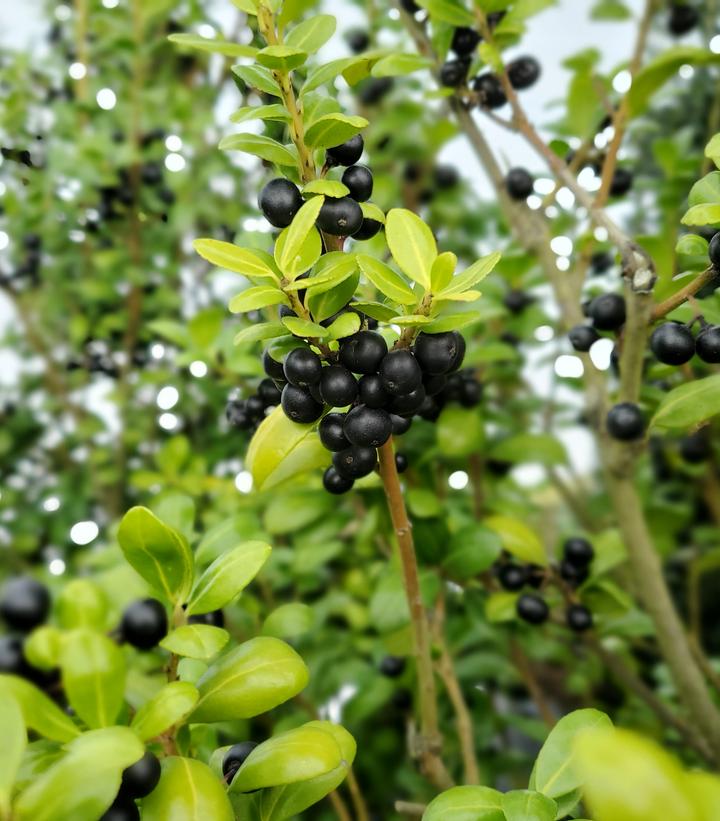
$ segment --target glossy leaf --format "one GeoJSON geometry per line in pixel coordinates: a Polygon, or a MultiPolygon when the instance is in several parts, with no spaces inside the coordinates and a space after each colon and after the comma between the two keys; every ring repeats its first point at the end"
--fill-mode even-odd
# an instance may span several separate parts
{"type": "Polygon", "coordinates": [[[267,120],[288,122],[292,119],[289,113],[282,104],[269,104],[261,106],[246,106],[242,107],[232,114],[229,119],[234,123],[240,123],[255,120],[267,120]]]}
{"type": "Polygon", "coordinates": [[[285,35],[285,44],[312,54],[316,53],[335,33],[337,23],[335,16],[324,14],[314,14],[312,17],[294,27],[285,35]]]}
{"type": "Polygon", "coordinates": [[[251,88],[253,88],[276,97],[282,97],[282,93],[279,86],[268,69],[257,65],[239,65],[233,67],[232,71],[240,80],[251,88]]]}
{"type": "Polygon", "coordinates": [[[266,161],[274,163],[280,166],[294,166],[297,158],[283,145],[267,136],[248,133],[242,133],[226,136],[220,141],[219,148],[223,150],[237,150],[254,155],[266,161]]]}
{"type": "Polygon", "coordinates": [[[457,256],[451,252],[443,252],[438,256],[433,264],[431,271],[431,283],[432,291],[436,294],[444,289],[451,282],[457,263],[457,256]]]}
{"type": "Polygon", "coordinates": [[[134,507],[123,517],[118,530],[118,541],[127,561],[157,593],[171,602],[184,601],[192,586],[194,572],[192,554],[184,537],[163,523],[149,509],[142,507],[134,507]]]}
{"type": "Polygon", "coordinates": [[[255,58],[257,63],[273,71],[289,72],[303,65],[307,59],[308,53],[299,48],[295,48],[287,44],[273,44],[262,49],[256,53],[255,58]]]}
{"type": "Polygon", "coordinates": [[[557,808],[556,802],[541,793],[528,790],[514,790],[502,795],[502,807],[506,821],[552,821],[556,818],[557,808]]]}
{"type": "Polygon", "coordinates": [[[335,198],[341,198],[349,194],[349,188],[341,182],[336,180],[322,179],[316,179],[306,184],[303,188],[303,195],[314,194],[329,196],[335,198]]]}
{"type": "Polygon", "coordinates": [[[522,561],[542,565],[547,565],[548,561],[544,548],[539,538],[529,527],[519,520],[504,516],[496,515],[485,519],[483,524],[500,536],[504,548],[522,561]]]}
{"type": "Polygon", "coordinates": [[[435,239],[429,227],[413,212],[403,209],[393,209],[386,216],[386,236],[389,248],[395,261],[402,271],[412,280],[419,283],[426,290],[430,288],[432,267],[438,255],[435,239]]]}
{"type": "Polygon", "coordinates": [[[277,287],[263,285],[250,288],[241,292],[232,298],[229,303],[229,308],[232,313],[243,313],[279,304],[290,305],[290,301],[286,295],[277,287]]]}
{"type": "Polygon", "coordinates": [[[704,225],[714,225],[720,223],[720,203],[708,203],[691,206],[682,218],[681,222],[685,225],[701,226],[704,225]]]}
{"type": "Polygon", "coordinates": [[[440,291],[438,295],[446,296],[461,293],[472,288],[488,276],[493,270],[501,258],[500,252],[496,252],[478,260],[474,263],[462,273],[452,278],[448,285],[440,291]]]}
{"type": "Polygon", "coordinates": [[[69,741],[80,734],[80,730],[75,724],[52,700],[36,687],[18,676],[0,675],[0,694],[4,700],[14,698],[21,709],[25,725],[46,738],[56,741],[63,742],[69,741]]]}
{"type": "Polygon", "coordinates": [[[303,204],[293,219],[291,224],[288,228],[283,246],[278,258],[279,267],[288,279],[294,279],[297,274],[302,272],[299,266],[303,264],[301,251],[310,233],[314,228],[317,218],[325,200],[324,196],[320,195],[312,198],[303,204]]]}
{"type": "Polygon", "coordinates": [[[445,791],[436,797],[427,807],[422,817],[422,821],[506,821],[502,808],[502,793],[488,787],[476,786],[458,786],[445,791]]]}
{"type": "Polygon", "coordinates": [[[253,249],[241,248],[231,243],[210,239],[198,239],[193,242],[193,247],[197,253],[212,264],[224,269],[245,275],[250,278],[265,278],[277,281],[280,279],[270,256],[253,249]]]}
{"type": "Polygon", "coordinates": [[[449,456],[462,457],[478,451],[484,440],[484,431],[482,419],[477,409],[470,409],[451,404],[442,410],[436,425],[436,434],[438,445],[441,451],[449,456]]]}
{"type": "Polygon", "coordinates": [[[358,116],[351,116],[338,113],[331,113],[318,118],[307,130],[305,136],[306,143],[314,148],[327,148],[342,144],[357,134],[369,124],[365,118],[358,116]]]}
{"type": "Polygon", "coordinates": [[[300,602],[291,602],[280,606],[271,611],[266,618],[262,628],[263,635],[273,636],[277,638],[290,639],[296,638],[310,631],[315,621],[312,608],[300,602]]]}
{"type": "Polygon", "coordinates": [[[258,637],[241,644],[215,661],[197,683],[200,699],[190,719],[194,722],[212,722],[254,717],[297,695],[308,682],[308,671],[302,659],[290,646],[280,640],[268,637],[258,637]]]}
{"type": "Polygon", "coordinates": [[[206,613],[222,608],[233,601],[257,574],[269,557],[272,548],[269,544],[259,541],[249,541],[220,556],[209,566],[198,580],[192,592],[186,611],[188,615],[206,613]]]}
{"type": "Polygon", "coordinates": [[[214,821],[234,821],[235,817],[223,783],[207,765],[198,760],[175,756],[163,759],[161,778],[156,788],[142,803],[142,821],[214,821]]]}
{"type": "Polygon", "coordinates": [[[377,61],[373,66],[371,70],[371,75],[375,77],[386,77],[401,76],[413,73],[417,71],[432,68],[432,60],[417,54],[392,54],[377,61]]]}
{"type": "Polygon", "coordinates": [[[131,727],[142,740],[146,741],[157,736],[183,721],[190,713],[198,701],[199,693],[193,685],[184,681],[175,681],[165,685],[148,701],[139,708],[133,717],[131,727]]]}
{"type": "Polygon", "coordinates": [[[218,39],[208,38],[188,33],[176,33],[168,35],[168,40],[181,47],[201,50],[210,53],[214,53],[221,54],[228,57],[252,57],[256,55],[257,49],[251,46],[226,41],[218,39]]]}
{"type": "Polygon", "coordinates": [[[0,816],[5,817],[8,813],[13,784],[27,744],[27,735],[21,709],[17,701],[11,697],[2,697],[0,701],[0,727],[2,727],[3,742],[0,748],[0,816]]]}
{"type": "Polygon", "coordinates": [[[165,638],[160,641],[160,646],[172,653],[181,656],[204,660],[211,658],[219,653],[229,640],[229,633],[225,630],[216,626],[199,624],[187,624],[172,630],[165,638]]]}
{"type": "Polygon", "coordinates": [[[689,429],[712,417],[720,411],[720,375],[714,375],[682,384],[668,392],[663,398],[650,423],[650,428],[689,429]]]}
{"type": "Polygon", "coordinates": [[[284,336],[289,335],[287,328],[280,322],[272,322],[253,325],[243,329],[234,336],[234,344],[239,345],[251,343],[262,340],[278,338],[284,336]]]}
{"type": "Polygon", "coordinates": [[[362,323],[359,315],[354,312],[347,312],[338,317],[328,328],[328,335],[330,339],[337,340],[345,338],[354,334],[359,330],[362,323]]]}
{"type": "Polygon", "coordinates": [[[707,255],[708,249],[708,242],[705,238],[695,234],[684,234],[678,241],[676,245],[676,253],[686,255],[707,255]]]}
{"type": "Polygon", "coordinates": [[[61,631],[50,625],[43,625],[32,632],[26,639],[23,645],[23,654],[30,664],[42,670],[51,670],[58,667],[59,663],[63,636],[61,631]]]}
{"type": "Polygon", "coordinates": [[[357,254],[357,262],[361,270],[368,280],[385,296],[394,302],[403,305],[409,305],[418,303],[418,296],[406,283],[401,276],[380,260],[365,254],[357,254]]]}
{"type": "MultiPolygon", "coordinates": [[[[322,252],[322,241],[318,230],[311,225],[299,246],[295,250],[294,256],[289,260],[290,264],[285,271],[285,276],[289,279],[294,279],[300,274],[310,269],[320,259],[322,252]]],[[[275,244],[275,259],[280,267],[285,254],[285,247],[293,226],[282,231],[275,244]]],[[[310,205],[313,200],[305,204],[310,205]]]]}

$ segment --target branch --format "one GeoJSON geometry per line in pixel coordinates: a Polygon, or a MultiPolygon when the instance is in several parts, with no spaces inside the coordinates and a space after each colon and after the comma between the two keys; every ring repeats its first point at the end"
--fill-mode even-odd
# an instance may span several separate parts
{"type": "Polygon", "coordinates": [[[661,319],[688,300],[704,287],[714,281],[719,274],[713,267],[709,267],[689,283],[683,288],[654,307],[652,315],[653,320],[661,319]]]}

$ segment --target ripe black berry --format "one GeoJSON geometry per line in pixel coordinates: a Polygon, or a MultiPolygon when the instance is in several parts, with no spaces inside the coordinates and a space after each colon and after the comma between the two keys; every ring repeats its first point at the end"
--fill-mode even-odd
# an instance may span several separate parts
{"type": "Polygon", "coordinates": [[[364,141],[362,135],[358,134],[348,140],[340,145],[327,149],[326,154],[326,162],[330,165],[350,166],[356,163],[360,158],[363,152],[364,146],[364,141]]]}
{"type": "Polygon", "coordinates": [[[472,88],[478,95],[480,105],[490,109],[495,109],[501,107],[508,101],[501,84],[497,75],[486,73],[475,77],[471,83],[472,88]]]}
{"type": "Polygon", "coordinates": [[[289,353],[285,359],[283,368],[285,377],[290,384],[299,387],[306,387],[319,383],[322,373],[322,363],[320,357],[312,351],[306,348],[296,348],[289,353]]]}
{"type": "Polygon", "coordinates": [[[310,423],[315,421],[322,415],[323,409],[323,404],[317,401],[306,389],[289,384],[283,388],[281,399],[281,405],[286,416],[297,423],[310,423]]]}
{"type": "Polygon", "coordinates": [[[399,395],[392,397],[390,409],[393,413],[404,415],[411,415],[419,412],[424,405],[427,399],[424,387],[421,385],[414,390],[408,393],[399,395]]]}
{"type": "Polygon", "coordinates": [[[343,476],[338,472],[334,466],[328,467],[323,476],[323,485],[326,491],[335,495],[341,495],[351,490],[354,484],[354,480],[343,476]]]}
{"type": "Polygon", "coordinates": [[[396,414],[391,413],[392,433],[393,436],[398,436],[402,435],[408,431],[412,424],[412,420],[396,414]]]}
{"type": "Polygon", "coordinates": [[[468,408],[475,407],[480,401],[482,397],[482,385],[476,380],[466,380],[462,382],[458,399],[461,405],[468,408]]]}
{"type": "Polygon", "coordinates": [[[248,741],[232,745],[225,754],[222,764],[222,771],[227,783],[231,781],[236,773],[254,749],[258,746],[255,742],[248,741]]]}
{"type": "Polygon", "coordinates": [[[456,60],[448,60],[441,66],[439,75],[440,83],[446,87],[458,87],[464,83],[468,72],[469,64],[468,59],[458,59],[456,60]]]}
{"type": "Polygon", "coordinates": [[[138,808],[132,799],[118,797],[100,818],[99,821],[139,821],[140,815],[138,808]]]}
{"type": "Polygon", "coordinates": [[[593,559],[594,555],[594,549],[589,541],[581,537],[573,537],[566,540],[563,546],[563,556],[569,563],[577,567],[587,567],[593,559]]]}
{"type": "Polygon", "coordinates": [[[442,393],[446,386],[448,380],[446,375],[442,374],[440,375],[425,375],[423,378],[423,387],[425,388],[426,396],[431,397],[442,393]]]}
{"type": "Polygon", "coordinates": [[[481,36],[475,29],[468,27],[459,27],[454,30],[451,46],[452,50],[459,56],[466,56],[471,54],[475,49],[481,40],[481,36]]]}
{"type": "Polygon", "coordinates": [[[420,11],[420,7],[416,4],[415,0],[401,0],[401,5],[404,10],[411,14],[414,14],[420,11]]]}
{"type": "Polygon", "coordinates": [[[226,406],[225,412],[226,418],[230,426],[242,430],[248,430],[253,427],[254,421],[247,411],[244,400],[230,400],[226,406]]]}
{"type": "Polygon", "coordinates": [[[160,778],[161,768],[158,758],[151,751],[145,751],[143,757],[123,771],[119,794],[120,796],[131,799],[136,799],[144,797],[154,790],[160,778]]]}
{"type": "Polygon", "coordinates": [[[716,271],[720,271],[720,231],[714,234],[709,243],[708,252],[709,259],[711,264],[716,271]]]}
{"type": "Polygon", "coordinates": [[[382,227],[382,223],[380,221],[365,217],[359,230],[352,235],[354,240],[368,240],[378,234],[382,227]]]}
{"type": "Polygon", "coordinates": [[[720,326],[714,325],[703,327],[695,340],[696,352],[700,359],[707,363],[714,364],[720,363],[720,326]]]}
{"type": "Polygon", "coordinates": [[[676,36],[680,36],[690,31],[696,27],[699,21],[699,14],[697,9],[693,6],[683,3],[672,3],[668,26],[670,33],[676,36]]]}
{"type": "Polygon", "coordinates": [[[225,619],[223,610],[220,609],[206,613],[192,615],[188,617],[188,624],[203,624],[223,628],[225,624],[225,619]]]}
{"type": "Polygon", "coordinates": [[[391,90],[394,85],[394,78],[390,77],[369,77],[357,86],[357,94],[360,102],[367,106],[377,105],[391,90]]]}
{"type": "Polygon", "coordinates": [[[515,315],[520,313],[533,302],[533,298],[523,291],[515,289],[508,292],[503,299],[503,303],[508,310],[515,315]]]}
{"type": "Polygon", "coordinates": [[[593,623],[592,613],[588,608],[581,604],[571,604],[566,611],[566,622],[569,628],[577,632],[582,632],[587,630],[592,627],[593,623]]]}
{"type": "Polygon", "coordinates": [[[334,236],[350,236],[356,233],[361,227],[364,218],[360,206],[353,198],[347,196],[340,198],[326,198],[317,219],[317,225],[323,231],[334,236]]]}
{"type": "Polygon", "coordinates": [[[343,429],[345,436],[353,445],[376,448],[382,446],[391,435],[392,427],[390,416],[385,410],[369,408],[363,405],[359,405],[351,410],[345,418],[343,429]]]}
{"type": "Polygon", "coordinates": [[[353,403],[358,396],[358,384],[352,373],[342,365],[331,365],[322,369],[319,389],[321,397],[326,404],[332,407],[344,407],[353,403]]]}
{"type": "Polygon", "coordinates": [[[609,191],[612,196],[621,196],[627,193],[632,188],[633,180],[633,174],[629,169],[622,167],[617,167],[614,172],[609,191]]]}
{"type": "Polygon", "coordinates": [[[509,591],[518,591],[526,584],[527,578],[527,571],[523,566],[511,563],[502,565],[498,571],[498,579],[503,588],[509,591]]]}
{"type": "Polygon", "coordinates": [[[335,413],[328,413],[320,422],[318,428],[319,435],[321,442],[325,448],[333,452],[336,452],[350,447],[350,443],[345,436],[343,430],[343,426],[345,418],[345,414],[335,413]]]}
{"type": "Polygon", "coordinates": [[[397,678],[404,672],[406,664],[405,658],[391,655],[387,655],[381,661],[379,667],[381,674],[390,678],[397,678]]]}
{"type": "Polygon", "coordinates": [[[534,181],[532,175],[523,168],[517,167],[511,169],[508,173],[505,180],[506,188],[511,198],[518,201],[524,200],[533,193],[534,181]]]}
{"type": "Polygon", "coordinates": [[[650,339],[651,350],[660,362],[670,365],[680,365],[689,361],[695,353],[695,340],[690,330],[684,325],[674,322],[660,324],[653,332],[650,339]]]}
{"type": "Polygon", "coordinates": [[[638,406],[632,403],[624,402],[616,405],[608,412],[606,423],[608,432],[612,437],[621,441],[631,441],[641,438],[644,432],[644,419],[638,406]]]}
{"type": "Polygon", "coordinates": [[[355,165],[347,168],[343,174],[342,181],[348,188],[350,196],[359,203],[367,200],[371,197],[373,189],[373,176],[371,172],[367,167],[359,165],[355,165]]]}
{"type": "Polygon", "coordinates": [[[408,459],[406,455],[402,453],[395,453],[395,464],[397,472],[400,474],[404,473],[408,467],[408,459]]]}
{"type": "Polygon", "coordinates": [[[342,451],[335,453],[332,460],[335,468],[343,477],[351,479],[361,478],[367,475],[373,471],[377,462],[377,453],[375,448],[353,446],[342,451]]]}
{"type": "Polygon", "coordinates": [[[386,390],[391,394],[395,396],[408,394],[421,387],[422,373],[420,366],[411,352],[401,349],[388,352],[380,364],[379,372],[386,390]]]}
{"type": "Polygon", "coordinates": [[[602,274],[611,268],[613,264],[613,258],[611,254],[606,251],[597,251],[592,254],[590,258],[590,264],[592,272],[595,275],[602,274]]]}
{"type": "Polygon", "coordinates": [[[367,49],[370,43],[370,38],[367,30],[355,28],[346,32],[345,39],[352,52],[357,54],[367,49]]]}
{"type": "Polygon", "coordinates": [[[265,217],[274,227],[283,228],[288,226],[297,212],[303,204],[303,200],[299,190],[295,184],[284,178],[276,178],[265,185],[259,195],[258,204],[265,217]]]}
{"type": "Polygon", "coordinates": [[[256,422],[261,420],[264,416],[266,404],[260,396],[255,395],[248,397],[245,403],[246,412],[252,420],[256,422]]]}
{"type": "Polygon", "coordinates": [[[361,331],[351,337],[344,340],[341,344],[339,357],[342,364],[354,373],[368,374],[376,373],[388,351],[387,344],[381,335],[372,331],[361,331]]]}
{"type": "Polygon", "coordinates": [[[3,588],[0,597],[0,614],[10,628],[24,632],[28,632],[44,622],[47,617],[50,607],[50,596],[46,587],[35,579],[28,577],[17,577],[8,581],[3,588]]]}
{"type": "Polygon", "coordinates": [[[594,298],[588,307],[588,314],[592,321],[594,326],[599,330],[617,330],[624,324],[626,317],[625,299],[620,295],[612,293],[607,293],[594,298]]]}
{"type": "Polygon", "coordinates": [[[536,82],[540,75],[541,71],[539,62],[534,58],[530,56],[525,56],[515,60],[508,64],[507,71],[510,82],[515,90],[523,90],[529,88],[536,82]]]}
{"type": "Polygon", "coordinates": [[[377,374],[366,374],[359,380],[359,396],[360,402],[370,408],[381,408],[385,407],[390,398],[383,385],[381,377],[377,374]]]}
{"type": "Polygon", "coordinates": [[[451,370],[457,358],[461,336],[456,330],[441,333],[431,334],[422,332],[418,334],[414,347],[414,354],[417,362],[425,373],[431,375],[440,375],[445,374],[451,370]]]}
{"type": "Polygon", "coordinates": [[[24,675],[26,673],[28,666],[23,654],[23,649],[22,640],[15,636],[4,635],[0,637],[0,674],[24,675]]]}
{"type": "Polygon", "coordinates": [[[542,624],[547,618],[549,614],[549,609],[546,603],[539,595],[530,593],[521,595],[518,599],[516,605],[516,611],[519,617],[531,624],[536,625],[542,624]]]}
{"type": "Polygon", "coordinates": [[[275,406],[279,404],[281,395],[281,391],[272,379],[266,378],[261,381],[258,387],[258,395],[265,407],[275,406]]]}
{"type": "Polygon", "coordinates": [[[454,166],[442,164],[435,167],[433,171],[433,178],[436,188],[443,190],[449,189],[455,187],[458,183],[460,178],[457,170],[454,166]]]}
{"type": "Polygon", "coordinates": [[[592,327],[588,325],[577,325],[568,332],[568,337],[574,349],[580,352],[588,352],[592,346],[600,337],[597,331],[592,327]]]}
{"type": "Polygon", "coordinates": [[[121,622],[120,629],[123,640],[138,649],[145,650],[152,648],[167,634],[168,623],[165,608],[158,600],[151,598],[134,601],[124,611],[121,622]]]}
{"type": "Polygon", "coordinates": [[[707,435],[707,429],[703,428],[683,438],[680,443],[680,453],[683,459],[688,462],[694,464],[701,463],[707,460],[711,453],[711,445],[707,435]]]}

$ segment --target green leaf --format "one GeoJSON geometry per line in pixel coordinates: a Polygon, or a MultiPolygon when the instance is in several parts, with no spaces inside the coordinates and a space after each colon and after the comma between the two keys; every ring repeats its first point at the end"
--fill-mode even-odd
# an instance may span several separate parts
{"type": "Polygon", "coordinates": [[[707,174],[695,183],[692,187],[688,197],[688,204],[691,206],[706,204],[716,204],[720,203],[720,171],[714,171],[707,174]]]}
{"type": "Polygon", "coordinates": [[[234,345],[241,345],[263,340],[276,338],[288,335],[290,334],[282,322],[272,322],[253,325],[243,329],[234,336],[234,345]]]}
{"type": "Polygon", "coordinates": [[[273,737],[257,746],[250,754],[238,771],[230,785],[230,792],[246,792],[252,790],[289,784],[318,777],[335,769],[342,762],[342,752],[333,734],[316,726],[305,725],[273,737]]]}
{"type": "Polygon", "coordinates": [[[234,6],[247,14],[254,16],[257,14],[258,0],[231,0],[234,6]]]}
{"type": "MultiPolygon", "coordinates": [[[[293,280],[302,273],[310,269],[321,257],[323,248],[319,231],[311,224],[303,240],[296,249],[293,257],[289,259],[289,264],[285,271],[285,276],[289,279],[293,280]]],[[[275,244],[274,255],[279,267],[285,255],[285,247],[290,237],[291,226],[282,231],[275,244]]],[[[318,201],[323,198],[312,198],[303,208],[318,201]]],[[[314,212],[306,212],[306,217],[314,212]]]]}
{"type": "Polygon", "coordinates": [[[457,256],[451,252],[443,252],[438,256],[433,264],[431,272],[431,288],[434,293],[441,291],[450,284],[457,264],[457,256]]]}
{"type": "Polygon", "coordinates": [[[268,69],[255,65],[242,65],[232,67],[232,72],[248,86],[276,97],[282,98],[282,92],[279,86],[268,69]]]}
{"type": "Polygon", "coordinates": [[[687,429],[692,428],[720,412],[720,375],[714,375],[682,384],[668,392],[662,400],[650,423],[650,428],[687,429]]]}
{"type": "Polygon", "coordinates": [[[13,818],[19,821],[58,821],[65,818],[74,821],[96,821],[108,808],[117,794],[123,770],[140,759],[144,752],[144,747],[133,731],[124,727],[111,727],[86,732],[69,743],[65,755],[33,780],[15,802],[13,818]]]}
{"type": "Polygon", "coordinates": [[[21,709],[25,725],[46,738],[56,741],[66,742],[80,735],[80,730],[66,714],[38,688],[17,676],[5,675],[0,675],[0,693],[4,699],[15,699],[21,709]]]}
{"type": "Polygon", "coordinates": [[[496,515],[488,518],[484,521],[484,525],[498,534],[502,540],[504,548],[522,561],[538,564],[543,566],[547,565],[548,561],[543,545],[535,533],[521,521],[504,516],[496,515]]]}
{"type": "Polygon", "coordinates": [[[303,425],[295,423],[286,417],[282,408],[278,407],[264,419],[250,442],[246,458],[246,465],[253,477],[254,486],[258,490],[269,489],[300,473],[320,467],[327,462],[327,456],[313,425],[303,425]]]}
{"type": "Polygon", "coordinates": [[[515,463],[537,463],[550,465],[567,464],[567,455],[561,442],[549,434],[519,434],[500,441],[490,449],[490,457],[497,460],[515,463]]]}
{"type": "Polygon", "coordinates": [[[481,416],[477,409],[463,408],[453,404],[449,404],[442,411],[436,423],[436,434],[439,450],[450,457],[462,457],[479,452],[484,440],[484,429],[481,416]]]}
{"type": "Polygon", "coordinates": [[[452,278],[449,284],[438,293],[438,296],[445,296],[464,292],[472,288],[488,276],[492,271],[500,260],[501,256],[500,252],[495,252],[478,260],[474,263],[462,273],[452,278]]]}
{"type": "Polygon", "coordinates": [[[392,54],[377,61],[373,66],[371,70],[371,75],[375,77],[390,77],[407,75],[417,71],[432,68],[433,64],[431,60],[417,54],[392,54]]]}
{"type": "Polygon", "coordinates": [[[262,634],[285,639],[294,639],[308,632],[312,627],[315,621],[312,609],[307,605],[297,602],[292,602],[275,608],[266,618],[262,628],[262,634]]]}
{"type": "Polygon", "coordinates": [[[207,765],[198,760],[175,756],[171,756],[162,760],[162,773],[158,785],[142,803],[142,821],[234,821],[235,816],[223,782],[207,765]]]}
{"type": "Polygon", "coordinates": [[[329,252],[321,257],[314,273],[308,278],[296,281],[287,286],[285,290],[294,290],[307,289],[310,297],[316,294],[324,293],[344,281],[356,271],[357,263],[354,255],[341,252],[329,252]]]}
{"type": "Polygon", "coordinates": [[[60,657],[63,636],[61,631],[50,625],[43,625],[32,632],[25,640],[23,646],[23,654],[30,664],[42,670],[50,671],[58,666],[60,657]]]}
{"type": "Polygon", "coordinates": [[[118,541],[127,561],[154,590],[167,600],[174,603],[185,601],[192,585],[194,572],[192,554],[184,537],[160,521],[149,509],[137,506],[124,515],[118,530],[118,541]]]}
{"type": "Polygon", "coordinates": [[[428,10],[432,18],[455,26],[466,26],[473,27],[477,24],[474,16],[457,0],[417,0],[417,5],[428,10]]]}
{"type": "Polygon", "coordinates": [[[701,256],[706,256],[708,252],[708,242],[705,238],[695,234],[684,234],[678,241],[675,249],[677,254],[692,256],[696,255],[701,256]]]}
{"type": "Polygon", "coordinates": [[[357,262],[361,270],[366,277],[382,294],[398,304],[404,305],[417,304],[418,296],[405,282],[402,277],[381,261],[365,254],[357,254],[357,262]]]}
{"type": "Polygon", "coordinates": [[[278,261],[279,267],[288,279],[293,279],[303,270],[298,267],[303,262],[301,252],[311,232],[314,228],[317,218],[325,200],[324,196],[320,195],[312,198],[303,204],[293,219],[291,225],[287,228],[287,232],[278,261]]]}
{"type": "MultiPolygon", "coordinates": [[[[360,275],[357,270],[347,277],[341,277],[338,282],[327,286],[323,285],[313,289],[307,296],[307,304],[316,322],[323,322],[345,307],[352,299],[359,282],[360,275]]],[[[356,265],[354,259],[352,265],[356,265]]]]}
{"type": "Polygon", "coordinates": [[[306,184],[303,189],[303,195],[314,194],[323,195],[335,198],[340,198],[349,195],[349,188],[340,181],[324,179],[316,179],[306,184]]]}
{"type": "Polygon", "coordinates": [[[361,202],[360,205],[364,217],[367,218],[372,219],[384,225],[385,223],[385,215],[381,208],[373,203],[369,202],[361,202]]]}
{"type": "Polygon", "coordinates": [[[682,218],[681,222],[685,225],[715,225],[720,223],[720,203],[715,204],[706,204],[696,205],[689,208],[682,218]]]}
{"type": "Polygon", "coordinates": [[[269,710],[298,694],[307,684],[309,673],[301,657],[286,643],[272,637],[257,637],[241,644],[215,661],[201,677],[197,683],[200,699],[190,718],[193,723],[225,721],[253,717],[269,710]]]}
{"type": "Polygon", "coordinates": [[[0,816],[9,817],[10,799],[16,775],[20,766],[27,743],[27,735],[21,709],[17,701],[11,697],[0,698],[0,727],[2,727],[3,742],[0,748],[0,816]]]}
{"type": "Polygon", "coordinates": [[[419,283],[426,291],[430,288],[432,266],[438,255],[436,243],[431,230],[417,215],[407,209],[392,209],[386,216],[386,236],[389,248],[395,261],[402,271],[412,280],[419,283]]]}
{"type": "Polygon", "coordinates": [[[183,721],[191,712],[197,703],[199,696],[197,689],[191,684],[183,681],[174,681],[165,685],[149,700],[139,708],[133,717],[131,727],[142,741],[146,741],[157,736],[183,721]]]}
{"type": "Polygon", "coordinates": [[[516,619],[516,604],[519,597],[519,593],[503,591],[498,591],[490,594],[485,603],[485,616],[489,623],[498,623],[512,621],[516,619]]]}
{"type": "Polygon", "coordinates": [[[204,660],[212,658],[226,645],[230,637],[227,631],[216,626],[199,624],[187,624],[174,629],[164,638],[160,642],[160,646],[172,653],[180,656],[204,660]]]}
{"type": "Polygon", "coordinates": [[[269,544],[259,541],[248,541],[218,557],[205,571],[196,584],[192,592],[186,611],[188,615],[207,613],[221,608],[231,603],[258,573],[267,560],[272,549],[269,544]]]}
{"type": "Polygon", "coordinates": [[[328,335],[330,339],[337,340],[351,336],[359,330],[362,323],[359,315],[354,312],[347,312],[338,317],[328,328],[328,335]]]}
{"type": "Polygon", "coordinates": [[[242,107],[232,114],[229,119],[234,123],[239,123],[256,120],[267,120],[288,122],[292,119],[289,113],[282,104],[269,104],[261,106],[248,106],[242,107]]]}
{"type": "Polygon", "coordinates": [[[290,301],[283,291],[276,287],[263,285],[249,288],[232,297],[229,303],[229,310],[233,313],[243,313],[279,304],[290,306],[290,301]]]}
{"type": "Polygon", "coordinates": [[[453,330],[458,330],[466,326],[482,320],[483,314],[476,311],[467,311],[462,313],[446,314],[434,318],[423,330],[429,333],[438,333],[453,330]]]}
{"type": "Polygon", "coordinates": [[[296,157],[287,148],[280,143],[267,136],[248,133],[242,133],[226,136],[220,141],[219,148],[223,150],[237,150],[254,155],[266,161],[274,163],[280,166],[296,166],[296,157]]]}
{"type": "Polygon", "coordinates": [[[358,309],[368,316],[382,322],[388,322],[395,317],[396,309],[379,302],[357,302],[353,301],[350,306],[358,309]]]}
{"type": "Polygon", "coordinates": [[[502,809],[502,793],[488,787],[476,786],[461,786],[449,789],[437,796],[426,808],[422,821],[505,821],[505,816],[502,809]]]}
{"type": "Polygon", "coordinates": [[[453,534],[449,547],[449,551],[442,563],[444,571],[453,579],[464,581],[489,569],[502,552],[502,542],[496,533],[484,527],[474,525],[462,529],[453,534]]]}
{"type": "Polygon", "coordinates": [[[541,793],[527,790],[513,790],[503,795],[502,806],[506,821],[554,821],[557,811],[556,802],[541,793]]]}
{"type": "Polygon", "coordinates": [[[335,80],[342,72],[356,64],[363,59],[359,57],[347,57],[337,59],[321,65],[309,72],[306,80],[301,90],[301,95],[305,95],[324,84],[335,80]]]}
{"type": "Polygon", "coordinates": [[[574,746],[578,734],[592,728],[612,728],[612,723],[606,714],[594,709],[580,709],[561,718],[550,732],[537,757],[534,770],[533,787],[538,791],[551,798],[561,796],[583,786],[583,779],[576,769],[575,763],[574,746]]]}
{"type": "Polygon", "coordinates": [[[277,44],[267,46],[256,53],[255,58],[257,63],[273,71],[289,72],[303,65],[307,59],[308,53],[298,48],[294,48],[287,44],[277,44]]]}
{"type": "Polygon", "coordinates": [[[339,113],[330,113],[319,117],[307,130],[305,136],[306,144],[315,148],[328,148],[342,144],[357,134],[368,125],[368,121],[363,117],[346,115],[339,113]]]}
{"type": "Polygon", "coordinates": [[[269,255],[262,256],[259,251],[244,248],[240,248],[231,243],[210,239],[198,239],[193,242],[193,247],[197,253],[212,264],[224,269],[245,275],[249,278],[268,278],[279,282],[279,276],[272,259],[269,255]]]}
{"type": "Polygon", "coordinates": [[[256,56],[258,50],[252,46],[233,43],[218,39],[206,38],[188,33],[175,33],[168,36],[168,40],[181,47],[201,50],[210,53],[216,53],[231,57],[252,57],[256,56]]]}
{"type": "Polygon", "coordinates": [[[581,138],[593,133],[602,117],[604,111],[597,87],[604,88],[604,83],[599,79],[597,71],[591,65],[575,72],[568,88],[566,104],[566,120],[569,132],[581,138]]]}
{"type": "Polygon", "coordinates": [[[597,20],[622,21],[631,18],[632,14],[625,4],[619,0],[599,0],[593,7],[591,14],[591,19],[597,20]]]}
{"type": "Polygon", "coordinates": [[[708,143],[705,148],[704,154],[715,163],[716,167],[720,167],[720,134],[715,134],[708,143]]]}
{"type": "Polygon", "coordinates": [[[293,28],[285,36],[285,43],[310,54],[317,52],[335,33],[337,23],[335,16],[324,14],[316,14],[293,28]]]}
{"type": "Polygon", "coordinates": [[[292,334],[298,337],[310,339],[322,339],[328,337],[329,333],[328,329],[316,323],[295,317],[284,317],[282,321],[285,326],[290,330],[292,334]]]}

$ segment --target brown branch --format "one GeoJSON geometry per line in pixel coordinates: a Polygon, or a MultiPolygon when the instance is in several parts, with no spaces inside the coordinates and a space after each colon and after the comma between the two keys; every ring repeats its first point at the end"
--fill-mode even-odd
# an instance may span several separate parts
{"type": "Polygon", "coordinates": [[[654,307],[652,315],[653,320],[661,319],[681,305],[696,294],[704,287],[713,281],[718,276],[717,272],[713,267],[709,267],[684,287],[654,307]]]}

